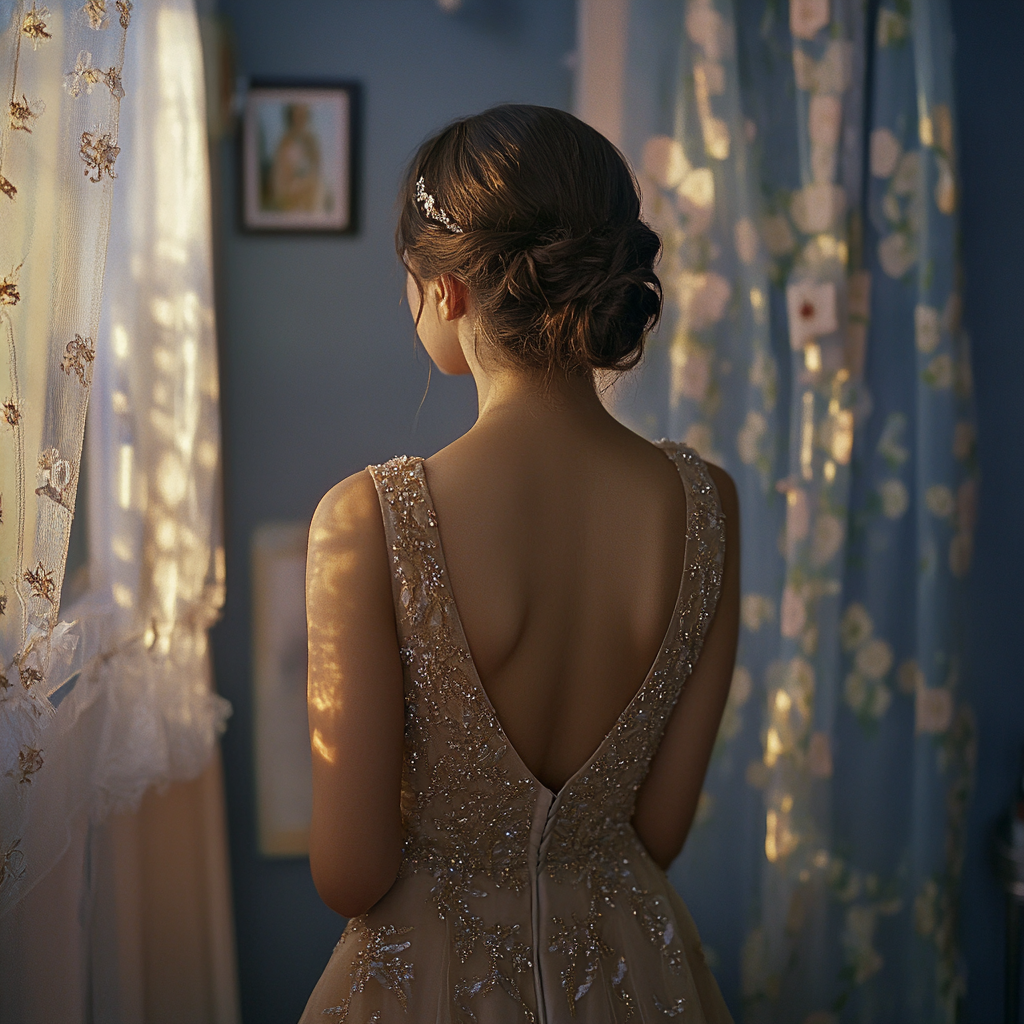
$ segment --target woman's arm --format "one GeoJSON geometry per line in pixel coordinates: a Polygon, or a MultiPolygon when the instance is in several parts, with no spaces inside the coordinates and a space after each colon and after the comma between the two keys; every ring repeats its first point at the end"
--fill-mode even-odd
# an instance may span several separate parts
{"type": "Polygon", "coordinates": [[[715,615],[706,635],[701,655],[669,720],[663,740],[639,794],[633,824],[642,842],[659,865],[666,869],[681,850],[692,823],[732,679],[739,630],[740,546],[738,497],[731,477],[717,466],[709,465],[709,470],[716,485],[725,517],[725,557],[722,587],[715,615]]]}
{"type": "Polygon", "coordinates": [[[391,888],[399,868],[403,838],[400,805],[404,719],[403,677],[396,631],[386,539],[373,479],[366,470],[341,482],[324,497],[314,514],[309,537],[306,584],[309,659],[307,692],[312,758],[313,804],[310,838],[310,866],[318,892],[327,905],[346,918],[364,913],[391,888]]]}

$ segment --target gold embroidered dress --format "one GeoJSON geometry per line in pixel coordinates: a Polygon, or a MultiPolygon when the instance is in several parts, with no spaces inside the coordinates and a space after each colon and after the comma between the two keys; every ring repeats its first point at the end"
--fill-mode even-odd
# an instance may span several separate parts
{"type": "Polygon", "coordinates": [[[369,1024],[477,1022],[483,1024],[644,1021],[729,1022],[729,1014],[703,958],[697,931],[682,900],[647,852],[631,825],[636,798],[671,712],[697,657],[718,600],[725,542],[717,492],[703,462],[687,447],[661,442],[682,477],[687,500],[685,562],[678,597],[665,639],[644,683],[590,759],[556,794],[537,781],[507,739],[476,671],[448,582],[437,524],[420,459],[401,457],[370,469],[379,494],[392,561],[396,612],[405,672],[405,756],[403,800],[406,840],[401,868],[394,886],[373,908],[349,923],[305,1009],[300,1024],[335,1021],[369,1024]]]}

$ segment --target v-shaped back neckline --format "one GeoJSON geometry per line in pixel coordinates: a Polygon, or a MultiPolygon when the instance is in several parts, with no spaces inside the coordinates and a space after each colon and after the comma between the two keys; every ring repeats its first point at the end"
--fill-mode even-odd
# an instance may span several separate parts
{"type": "Polygon", "coordinates": [[[644,696],[662,661],[667,656],[679,626],[690,565],[690,534],[688,526],[692,504],[689,486],[675,452],[663,442],[655,445],[663,451],[678,473],[684,491],[686,532],[682,571],[674,605],[666,630],[654,659],[643,680],[594,751],[556,792],[542,782],[527,764],[508,736],[479,674],[460,615],[451,582],[438,524],[438,519],[426,475],[424,458],[419,458],[416,465],[425,500],[430,511],[428,526],[436,546],[436,560],[441,569],[442,582],[450,609],[449,616],[456,640],[462,650],[469,668],[469,680],[493,721],[500,740],[514,756],[526,777],[540,789],[547,791],[557,801],[569,790],[575,781],[587,771],[602,754],[629,715],[630,711],[644,696]]]}

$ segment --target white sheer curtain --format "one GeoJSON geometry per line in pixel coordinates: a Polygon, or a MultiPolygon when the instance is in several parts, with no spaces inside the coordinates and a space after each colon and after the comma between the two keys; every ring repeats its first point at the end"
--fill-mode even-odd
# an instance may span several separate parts
{"type": "MultiPolygon", "coordinates": [[[[192,0],[92,0],[50,6],[0,2],[0,91],[12,100],[0,132],[0,362],[0,605],[0,913],[0,1018],[26,1022],[91,1017],[103,994],[95,992],[96,942],[116,938],[96,901],[116,896],[103,882],[109,835],[100,823],[108,811],[133,809],[152,784],[198,777],[208,765],[229,707],[212,691],[206,633],[222,602],[216,353],[213,320],[209,194],[201,47],[192,0]],[[88,575],[61,595],[88,405],[88,575]],[[43,980],[56,952],[66,973],[61,986],[43,980]],[[75,991],[62,1001],[55,989],[75,991]]],[[[223,825],[214,844],[224,858],[223,825]]]]}

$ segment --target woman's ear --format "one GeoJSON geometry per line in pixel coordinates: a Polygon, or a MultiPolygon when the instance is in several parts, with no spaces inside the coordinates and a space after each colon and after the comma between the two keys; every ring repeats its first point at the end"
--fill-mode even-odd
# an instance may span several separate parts
{"type": "Polygon", "coordinates": [[[468,289],[465,284],[449,274],[439,276],[436,285],[438,292],[438,309],[444,319],[450,321],[458,319],[466,314],[468,303],[468,289]]]}

